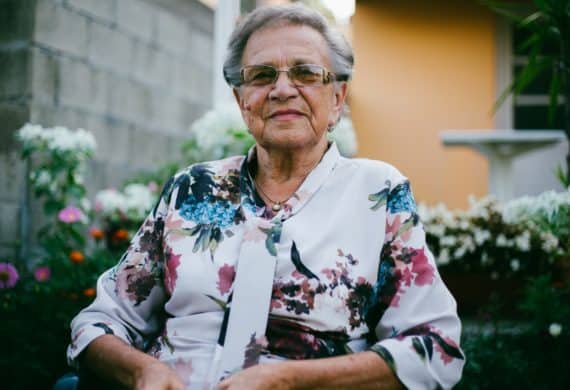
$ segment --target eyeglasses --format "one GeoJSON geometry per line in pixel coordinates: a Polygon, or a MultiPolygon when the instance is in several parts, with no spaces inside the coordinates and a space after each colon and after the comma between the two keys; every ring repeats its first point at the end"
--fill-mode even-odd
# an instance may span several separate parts
{"type": "Polygon", "coordinates": [[[340,80],[345,79],[339,77],[322,66],[313,64],[300,64],[288,68],[278,69],[269,65],[253,65],[243,67],[240,72],[240,84],[248,86],[255,86],[259,87],[271,85],[275,83],[280,73],[285,72],[293,84],[297,86],[313,86],[326,84],[334,80],[340,80]]]}

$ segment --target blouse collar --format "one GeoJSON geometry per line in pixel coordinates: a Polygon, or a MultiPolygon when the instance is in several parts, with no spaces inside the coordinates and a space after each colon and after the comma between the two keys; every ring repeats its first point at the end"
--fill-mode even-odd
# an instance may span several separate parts
{"type": "Polygon", "coordinates": [[[338,150],[336,143],[332,142],[319,163],[313,169],[305,179],[301,185],[283,205],[283,207],[278,213],[274,213],[266,208],[264,202],[255,189],[255,184],[251,174],[254,170],[257,158],[257,151],[255,145],[251,147],[240,169],[240,186],[242,205],[249,210],[254,212],[257,216],[272,219],[278,218],[284,220],[295,214],[304,207],[304,206],[322,186],[337,164],[341,156],[338,150]]]}

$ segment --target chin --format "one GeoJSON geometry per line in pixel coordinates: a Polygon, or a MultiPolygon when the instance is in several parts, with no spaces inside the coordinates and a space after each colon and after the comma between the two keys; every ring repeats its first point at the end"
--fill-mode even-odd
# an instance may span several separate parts
{"type": "Polygon", "coordinates": [[[285,137],[281,138],[273,139],[258,142],[262,147],[274,149],[295,150],[304,149],[309,150],[318,147],[320,143],[313,138],[301,137],[303,138],[294,138],[285,137]]]}

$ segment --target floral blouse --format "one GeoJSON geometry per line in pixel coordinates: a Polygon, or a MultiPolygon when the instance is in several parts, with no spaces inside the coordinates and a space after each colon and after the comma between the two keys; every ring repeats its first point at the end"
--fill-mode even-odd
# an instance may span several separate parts
{"type": "Polygon", "coordinates": [[[203,383],[211,364],[229,297],[242,244],[254,245],[277,260],[270,304],[268,324],[261,362],[289,359],[306,359],[341,355],[357,350],[356,345],[364,345],[381,355],[405,386],[412,389],[452,387],[460,378],[465,358],[459,346],[461,325],[456,312],[456,303],[439,276],[433,257],[426,245],[424,231],[416,213],[416,205],[407,179],[392,166],[383,162],[341,157],[334,142],[321,161],[278,213],[267,208],[255,190],[249,171],[255,164],[255,148],[248,155],[193,165],[174,176],[165,187],[157,204],[143,224],[118,264],[99,277],[96,300],[72,321],[72,341],[68,349],[68,358],[71,364],[92,340],[103,334],[113,334],[173,367],[192,389],[203,383]]]}

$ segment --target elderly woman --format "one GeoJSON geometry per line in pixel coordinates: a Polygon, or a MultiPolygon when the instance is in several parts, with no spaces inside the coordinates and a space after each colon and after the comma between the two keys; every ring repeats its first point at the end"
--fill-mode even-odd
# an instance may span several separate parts
{"type": "Polygon", "coordinates": [[[73,320],[69,359],[103,379],[137,389],[203,388],[223,357],[235,333],[251,331],[251,342],[242,350],[243,362],[224,371],[212,385],[219,389],[369,388],[451,388],[459,379],[465,358],[459,348],[460,326],[455,303],[438,274],[418,218],[409,182],[398,170],[384,162],[341,157],[335,144],[327,141],[326,133],[334,128],[342,111],[353,64],[353,54],[345,39],[330,29],[322,16],[301,6],[258,8],[242,21],[231,37],[224,73],[256,144],[247,155],[193,165],[174,176],[166,185],[159,200],[117,266],[100,276],[96,300],[73,320]]]}

